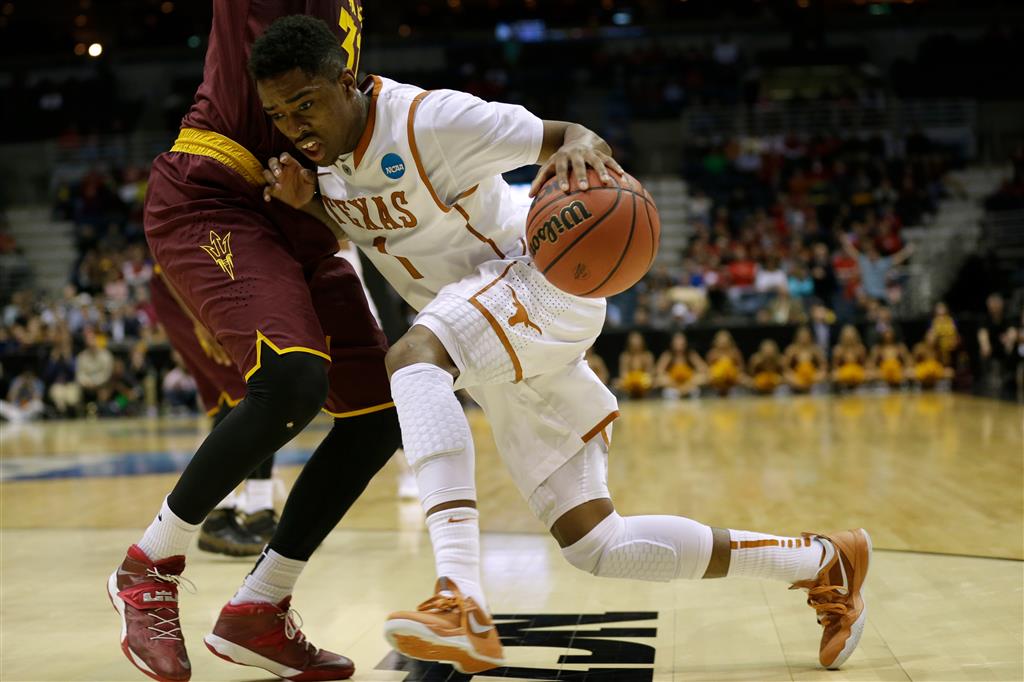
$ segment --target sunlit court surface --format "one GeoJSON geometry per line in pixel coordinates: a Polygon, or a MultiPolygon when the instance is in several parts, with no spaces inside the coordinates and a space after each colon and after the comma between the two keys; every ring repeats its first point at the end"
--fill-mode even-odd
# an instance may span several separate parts
{"type": "MultiPolygon", "coordinates": [[[[876,552],[867,584],[868,624],[858,651],[839,672],[816,667],[818,628],[800,593],[757,580],[657,583],[610,581],[583,574],[569,566],[531,515],[504,471],[480,411],[468,412],[477,441],[484,581],[505,643],[509,667],[476,676],[523,680],[1020,680],[1022,671],[1022,409],[1018,406],[968,396],[876,395],[629,403],[614,430],[609,482],[621,512],[690,515],[724,527],[773,527],[788,533],[862,525],[871,531],[876,552]]],[[[102,588],[112,566],[137,535],[204,433],[202,420],[165,418],[99,422],[59,422],[3,427],[2,494],[3,680],[134,680],[139,675],[118,652],[118,621],[102,588]]],[[[433,582],[433,561],[418,502],[399,502],[393,462],[377,478],[340,526],[314,555],[296,590],[296,602],[312,639],[355,660],[358,680],[442,682],[469,679],[444,666],[413,663],[392,653],[380,633],[386,614],[420,600],[433,582]]],[[[187,574],[198,590],[182,595],[182,621],[196,680],[265,680],[258,670],[228,665],[207,652],[200,641],[252,562],[191,551],[187,574]]],[[[318,420],[282,452],[278,473],[287,485],[327,426],[318,420]]]]}

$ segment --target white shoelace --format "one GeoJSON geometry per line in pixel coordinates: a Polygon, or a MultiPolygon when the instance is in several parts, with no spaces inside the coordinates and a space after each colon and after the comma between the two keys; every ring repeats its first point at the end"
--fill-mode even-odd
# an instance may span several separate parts
{"type": "Polygon", "coordinates": [[[146,575],[161,581],[173,583],[183,588],[188,592],[192,594],[197,594],[197,588],[193,582],[181,575],[168,575],[162,574],[155,566],[147,569],[146,575]]]}
{"type": "Polygon", "coordinates": [[[156,620],[156,624],[146,627],[158,634],[150,637],[153,640],[163,639],[172,640],[182,640],[182,637],[175,633],[180,633],[181,629],[178,619],[177,611],[165,607],[151,611],[147,614],[151,616],[156,620]],[[156,613],[162,610],[168,610],[172,612],[172,618],[163,618],[156,613]],[[161,629],[162,626],[175,626],[168,629],[161,629]]]}
{"type": "MultiPolygon", "coordinates": [[[[181,629],[177,607],[162,607],[151,611],[147,614],[154,618],[156,622],[146,628],[158,633],[150,637],[154,640],[162,639],[179,641],[183,639],[180,635],[181,629]],[[165,618],[159,615],[159,611],[167,610],[171,613],[171,618],[165,618]]],[[[165,582],[172,583],[183,588],[194,595],[197,591],[194,583],[180,575],[164,575],[156,567],[151,567],[146,572],[146,576],[165,582]]]]}
{"type": "Polygon", "coordinates": [[[294,608],[289,608],[288,612],[277,615],[284,620],[285,634],[287,638],[312,649],[314,656],[321,650],[306,639],[305,635],[300,630],[303,624],[302,616],[294,608]]]}

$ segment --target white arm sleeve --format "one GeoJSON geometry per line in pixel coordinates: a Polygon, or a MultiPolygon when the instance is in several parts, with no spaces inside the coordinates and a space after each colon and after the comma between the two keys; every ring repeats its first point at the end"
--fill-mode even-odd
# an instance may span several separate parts
{"type": "Polygon", "coordinates": [[[439,197],[450,204],[460,193],[473,187],[484,179],[537,162],[543,139],[543,121],[521,106],[484,101],[470,94],[449,90],[433,91],[422,100],[414,119],[416,141],[424,168],[439,197]]]}

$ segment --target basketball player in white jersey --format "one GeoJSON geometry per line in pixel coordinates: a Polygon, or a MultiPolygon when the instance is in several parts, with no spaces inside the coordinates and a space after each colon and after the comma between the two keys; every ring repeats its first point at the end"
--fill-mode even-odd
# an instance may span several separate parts
{"type": "Polygon", "coordinates": [[[391,348],[387,359],[406,455],[416,476],[434,550],[438,578],[434,595],[413,611],[391,614],[384,631],[394,648],[411,657],[451,663],[463,673],[477,672],[504,664],[502,648],[481,588],[473,445],[467,420],[452,390],[464,387],[487,414],[500,454],[531,509],[550,530],[570,564],[598,576],[658,581],[741,576],[773,579],[805,589],[824,629],[818,660],[826,667],[839,667],[853,651],[863,630],[865,612],[861,589],[870,562],[871,542],[865,530],[786,537],[711,527],[683,517],[618,515],[605,482],[612,421],[618,416],[616,400],[584,362],[584,353],[603,328],[605,301],[573,297],[551,286],[532,264],[523,239],[527,206],[515,202],[500,173],[531,164],[543,164],[532,189],[554,174],[563,192],[573,183],[585,189],[587,165],[607,182],[619,168],[601,138],[579,125],[539,119],[521,107],[487,102],[457,91],[426,91],[372,75],[359,86],[325,25],[305,17],[288,17],[273,24],[254,45],[249,65],[265,109],[274,122],[319,169],[316,175],[288,156],[270,160],[265,195],[311,212],[359,247],[418,314],[410,331],[391,348]]]}

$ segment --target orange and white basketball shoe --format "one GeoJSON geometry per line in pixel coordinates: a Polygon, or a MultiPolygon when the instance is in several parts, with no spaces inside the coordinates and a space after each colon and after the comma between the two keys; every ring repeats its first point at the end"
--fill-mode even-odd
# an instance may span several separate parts
{"type": "Polygon", "coordinates": [[[505,661],[499,636],[491,618],[472,598],[462,595],[452,580],[441,576],[436,583],[434,596],[418,606],[416,611],[400,611],[389,615],[384,628],[385,637],[394,649],[409,658],[450,664],[461,673],[474,674],[504,665],[505,661]]]}
{"type": "Polygon", "coordinates": [[[181,576],[185,566],[185,557],[179,555],[153,562],[137,545],[131,545],[122,564],[109,577],[107,585],[108,595],[122,622],[121,647],[127,658],[144,674],[161,682],[184,682],[190,679],[191,669],[179,621],[178,586],[183,583],[187,586],[191,584],[181,576]]]}
{"type": "Polygon", "coordinates": [[[805,589],[809,592],[807,602],[817,613],[817,619],[824,629],[820,645],[819,660],[822,666],[829,669],[837,669],[848,659],[859,643],[866,621],[866,606],[861,590],[869,568],[872,550],[870,535],[863,528],[827,534],[802,533],[804,537],[817,537],[831,542],[836,551],[829,563],[822,567],[815,579],[795,583],[790,589],[805,589]]]}

